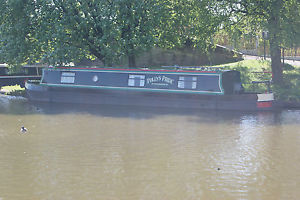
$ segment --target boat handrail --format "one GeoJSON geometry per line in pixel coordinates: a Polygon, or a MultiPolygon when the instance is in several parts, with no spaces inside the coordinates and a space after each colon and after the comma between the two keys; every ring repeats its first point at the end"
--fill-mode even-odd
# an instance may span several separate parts
{"type": "Polygon", "coordinates": [[[268,84],[272,82],[271,80],[267,80],[263,81],[252,81],[253,84],[258,84],[263,83],[268,84]]]}
{"type": "Polygon", "coordinates": [[[224,68],[225,67],[212,67],[196,66],[181,66],[175,65],[173,66],[160,66],[163,68],[169,68],[182,69],[180,70],[185,69],[195,69],[203,71],[225,71],[224,68]]]}
{"type": "Polygon", "coordinates": [[[267,88],[267,92],[270,93],[272,92],[271,87],[272,80],[265,80],[263,81],[253,81],[250,83],[255,84],[266,84],[267,88]]]}
{"type": "Polygon", "coordinates": [[[250,73],[259,74],[272,74],[272,72],[268,71],[254,71],[256,72],[252,72],[250,73]]]}

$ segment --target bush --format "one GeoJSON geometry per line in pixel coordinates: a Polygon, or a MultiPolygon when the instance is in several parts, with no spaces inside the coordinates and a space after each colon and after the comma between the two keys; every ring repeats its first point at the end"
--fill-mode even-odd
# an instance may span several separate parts
{"type": "MultiPolygon", "coordinates": [[[[241,79],[244,86],[246,92],[264,92],[268,89],[266,84],[252,84],[252,81],[260,81],[271,80],[271,74],[269,73],[263,74],[265,73],[254,73],[257,72],[262,72],[264,71],[271,72],[271,65],[270,61],[258,60],[246,60],[237,63],[225,66],[225,69],[236,70],[241,72],[241,79]]],[[[300,102],[300,69],[288,64],[284,64],[283,69],[284,70],[283,74],[284,84],[280,86],[276,85],[271,85],[271,90],[275,93],[275,98],[284,101],[293,101],[300,102]]]]}
{"type": "Polygon", "coordinates": [[[289,70],[285,70],[284,73],[284,84],[281,86],[279,86],[273,85],[273,89],[277,98],[281,100],[290,101],[295,101],[300,102],[300,69],[298,69],[290,65],[286,65],[289,67],[289,70]]]}
{"type": "Polygon", "coordinates": [[[225,69],[234,70],[241,72],[241,80],[243,84],[244,88],[246,92],[257,92],[262,93],[267,91],[268,89],[267,85],[263,83],[257,84],[251,83],[254,81],[267,81],[271,80],[271,74],[269,73],[262,73],[265,72],[270,72],[271,70],[270,63],[269,61],[259,60],[243,60],[245,61],[238,62],[238,63],[225,66],[225,69]]]}

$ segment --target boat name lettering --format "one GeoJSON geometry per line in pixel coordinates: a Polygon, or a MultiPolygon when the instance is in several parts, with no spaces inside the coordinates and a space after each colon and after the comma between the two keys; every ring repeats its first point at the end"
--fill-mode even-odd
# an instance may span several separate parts
{"type": "Polygon", "coordinates": [[[175,80],[168,77],[161,75],[163,76],[156,76],[149,78],[147,78],[147,84],[150,84],[154,85],[158,84],[159,81],[161,85],[162,84],[173,84],[174,81],[175,80]]]}

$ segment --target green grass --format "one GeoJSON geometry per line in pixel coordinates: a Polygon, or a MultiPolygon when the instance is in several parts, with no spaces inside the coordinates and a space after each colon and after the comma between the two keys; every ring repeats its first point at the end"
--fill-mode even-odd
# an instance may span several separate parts
{"type": "Polygon", "coordinates": [[[300,67],[296,67],[289,65],[285,65],[284,76],[284,84],[281,86],[274,86],[273,89],[275,93],[278,97],[279,99],[287,101],[295,101],[300,102],[300,67]]]}
{"type": "Polygon", "coordinates": [[[272,76],[271,73],[261,73],[264,72],[271,72],[271,65],[270,61],[250,59],[248,60],[244,60],[232,63],[210,66],[204,66],[207,67],[219,67],[225,70],[236,70],[240,72],[241,72],[241,80],[243,84],[243,86],[246,92],[264,92],[268,90],[267,85],[262,83],[260,84],[254,84],[251,82],[256,81],[264,81],[271,80],[272,76]],[[256,72],[261,72],[259,73],[256,72]]]}
{"type": "Polygon", "coordinates": [[[7,86],[1,87],[1,91],[8,95],[19,96],[23,96],[25,93],[25,88],[21,88],[20,85],[15,85],[13,86],[7,86]]]}
{"type": "Polygon", "coordinates": [[[265,68],[270,67],[270,61],[262,60],[248,59],[250,60],[244,60],[236,62],[226,64],[216,65],[212,67],[231,67],[242,66],[246,66],[250,68],[259,69],[263,67],[265,68]]]}
{"type": "MultiPolygon", "coordinates": [[[[237,70],[241,72],[241,78],[244,85],[246,91],[263,92],[267,90],[267,86],[264,84],[250,84],[254,81],[265,80],[271,79],[271,74],[259,74],[253,72],[261,72],[266,71],[271,72],[271,62],[262,60],[244,60],[239,62],[223,65],[219,65],[218,67],[222,66],[226,69],[237,70]]],[[[276,98],[285,101],[295,101],[300,102],[300,66],[293,66],[286,63],[283,68],[283,74],[284,82],[281,86],[276,85],[272,85],[271,88],[274,93],[276,98]]]]}
{"type": "Polygon", "coordinates": [[[270,71],[271,69],[271,65],[270,61],[260,60],[245,60],[234,63],[231,63],[223,66],[231,68],[237,68],[246,67],[251,71],[264,71],[262,70],[270,71]]]}
{"type": "Polygon", "coordinates": [[[251,82],[256,81],[267,81],[271,80],[272,76],[271,73],[262,73],[265,72],[271,72],[271,64],[269,61],[261,60],[245,60],[225,65],[223,65],[225,69],[236,70],[241,72],[241,79],[246,92],[264,92],[268,90],[267,85],[262,83],[260,84],[254,84],[251,82]]]}

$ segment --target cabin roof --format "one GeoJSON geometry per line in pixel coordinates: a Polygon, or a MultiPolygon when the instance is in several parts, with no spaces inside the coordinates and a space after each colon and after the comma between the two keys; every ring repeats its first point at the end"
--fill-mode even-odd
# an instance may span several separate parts
{"type": "Polygon", "coordinates": [[[187,73],[215,73],[220,74],[226,72],[231,70],[219,70],[222,68],[218,67],[203,67],[199,68],[193,67],[188,67],[184,68],[182,67],[175,69],[159,69],[139,68],[109,68],[89,67],[79,67],[74,66],[70,67],[56,67],[56,69],[75,70],[86,70],[113,71],[119,71],[138,72],[162,72],[160,73],[169,72],[174,73],[178,72],[187,73]]]}

